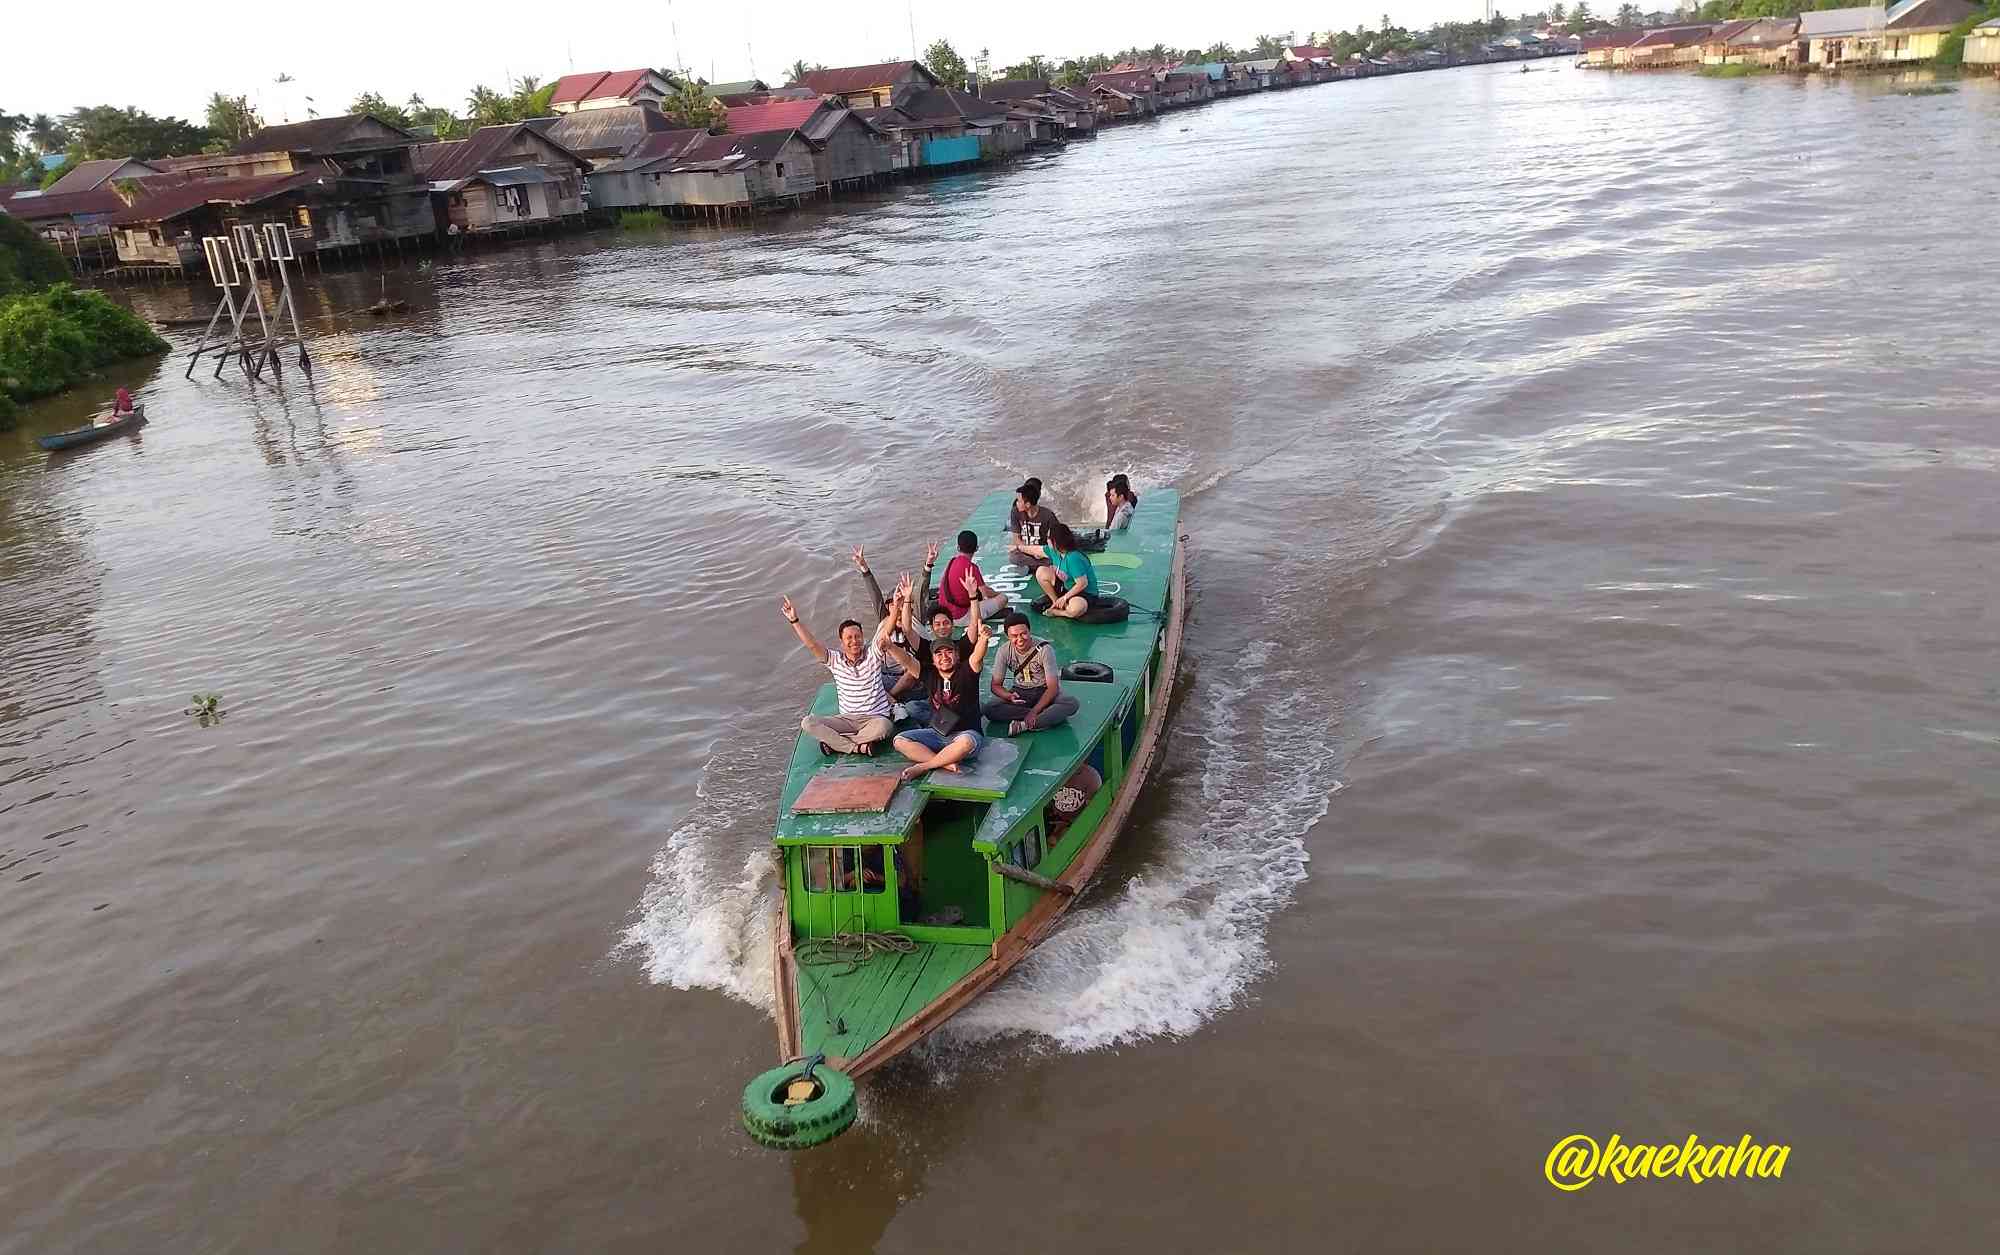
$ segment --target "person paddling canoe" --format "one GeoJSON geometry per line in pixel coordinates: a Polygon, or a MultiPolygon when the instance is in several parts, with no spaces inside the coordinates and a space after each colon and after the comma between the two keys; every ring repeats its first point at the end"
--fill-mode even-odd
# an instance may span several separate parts
{"type": "Polygon", "coordinates": [[[100,426],[109,426],[122,421],[130,416],[134,410],[134,402],[128,390],[122,386],[116,389],[113,409],[110,415],[98,417],[94,422],[100,426]]]}

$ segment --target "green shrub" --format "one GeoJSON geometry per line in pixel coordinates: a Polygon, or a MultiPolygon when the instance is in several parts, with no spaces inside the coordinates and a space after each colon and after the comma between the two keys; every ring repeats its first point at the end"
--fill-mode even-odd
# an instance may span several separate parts
{"type": "Polygon", "coordinates": [[[91,376],[97,369],[119,360],[164,351],[169,347],[140,319],[99,293],[56,285],[36,294],[0,299],[0,392],[22,401],[59,392],[91,376]]]}
{"type": "Polygon", "coordinates": [[[624,230],[659,230],[667,227],[667,221],[664,215],[655,211],[628,209],[620,212],[617,219],[617,225],[624,230]]]}
{"type": "Polygon", "coordinates": [[[20,220],[0,213],[0,297],[41,289],[48,285],[65,281],[71,276],[67,264],[57,251],[20,220]]]}

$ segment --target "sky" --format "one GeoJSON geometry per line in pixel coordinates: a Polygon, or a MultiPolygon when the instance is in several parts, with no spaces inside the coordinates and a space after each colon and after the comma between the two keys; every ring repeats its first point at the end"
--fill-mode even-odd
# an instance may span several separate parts
{"type": "Polygon", "coordinates": [[[712,82],[758,77],[777,84],[795,59],[835,66],[906,58],[933,40],[946,37],[969,62],[980,47],[990,49],[994,70],[1038,52],[1056,59],[1137,45],[1206,46],[1222,38],[1240,46],[1265,33],[1378,25],[1384,12],[1407,28],[1483,16],[1483,0],[1242,0],[1224,5],[1177,0],[1020,0],[1004,5],[914,0],[761,0],[754,4],[688,0],[602,0],[575,10],[500,3],[470,9],[365,0],[330,6],[254,6],[236,16],[162,20],[159,5],[114,0],[92,7],[89,26],[145,34],[129,39],[78,42],[75,14],[60,5],[23,4],[4,21],[9,46],[42,50],[31,56],[10,56],[0,80],[0,112],[61,114],[81,105],[112,104],[201,121],[210,92],[248,95],[271,123],[305,118],[308,96],[321,117],[341,113],[358,92],[373,90],[399,103],[415,91],[431,103],[459,109],[476,82],[502,89],[507,80],[531,74],[548,81],[570,71],[681,67],[712,82]]]}

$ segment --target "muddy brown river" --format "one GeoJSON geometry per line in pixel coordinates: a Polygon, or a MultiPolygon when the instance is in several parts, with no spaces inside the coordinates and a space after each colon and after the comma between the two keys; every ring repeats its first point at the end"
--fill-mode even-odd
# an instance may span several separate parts
{"type": "MultiPolygon", "coordinates": [[[[2000,523],[1989,225],[2000,184],[2000,89],[1589,74],[1550,63],[1327,85],[1175,114],[997,172],[911,183],[738,230],[592,233],[389,271],[407,315],[371,320],[372,270],[313,279],[314,384],[182,378],[178,356],[113,371],[150,409],[144,433],[55,459],[33,447],[97,398],[38,404],[0,447],[0,1249],[14,1252],[1310,1251],[1976,1251],[2000,1228],[1989,1173],[2000,1091],[2000,705],[1993,584],[2000,523]],[[1107,870],[1050,943],[922,1051],[864,1085],[862,1124],[826,1149],[789,1157],[752,1146],[735,1123],[742,1083],[769,1063],[767,849],[786,748],[816,671],[777,611],[781,592],[821,624],[859,606],[849,547],[896,571],[991,489],[1042,475],[1061,514],[1085,514],[1110,472],[1185,492],[1193,594],[1187,666],[1162,767],[1107,870]],[[1782,1178],[1549,1183],[1544,1157],[1571,1134],[1649,1143],[1762,1141],[1792,1147],[1782,1178]],[[183,713],[193,692],[221,694],[219,724],[183,713]]],[[[155,316],[187,316],[190,292],[153,286],[127,298],[155,316]]]]}

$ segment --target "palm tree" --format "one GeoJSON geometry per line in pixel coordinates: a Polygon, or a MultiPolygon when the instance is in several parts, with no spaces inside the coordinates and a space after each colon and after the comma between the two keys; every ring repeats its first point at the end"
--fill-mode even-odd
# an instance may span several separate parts
{"type": "Polygon", "coordinates": [[[793,63],[787,70],[789,84],[797,84],[803,82],[806,76],[825,67],[817,63],[809,63],[802,58],[793,63]]]}
{"type": "Polygon", "coordinates": [[[40,154],[49,154],[61,151],[67,146],[70,137],[67,129],[57,120],[44,113],[37,113],[27,124],[29,138],[40,154]]]}

